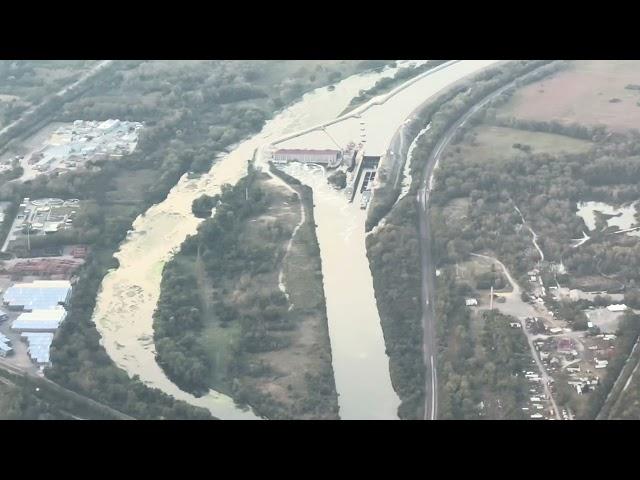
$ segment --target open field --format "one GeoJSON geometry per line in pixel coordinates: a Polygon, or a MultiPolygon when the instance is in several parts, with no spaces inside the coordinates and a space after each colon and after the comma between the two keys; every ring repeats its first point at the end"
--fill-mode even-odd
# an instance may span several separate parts
{"type": "Polygon", "coordinates": [[[521,152],[514,148],[514,144],[519,144],[531,147],[531,152],[552,154],[567,153],[580,153],[590,149],[593,143],[586,141],[568,137],[563,135],[529,131],[511,128],[488,125],[482,125],[473,129],[468,135],[468,140],[452,149],[457,152],[468,161],[482,163],[486,162],[503,161],[521,152]]]}
{"type": "MultiPolygon", "coordinates": [[[[494,292],[511,292],[512,288],[502,273],[498,265],[477,257],[470,257],[466,261],[457,263],[455,269],[457,281],[465,281],[475,288],[479,279],[492,273],[498,278],[497,285],[503,284],[504,288],[494,288],[494,292]]],[[[489,302],[489,293],[487,288],[476,288],[479,290],[487,290],[487,305],[489,302]]]]}
{"type": "Polygon", "coordinates": [[[626,85],[640,85],[640,61],[622,60],[587,60],[572,62],[569,68],[550,77],[531,84],[517,91],[509,102],[499,112],[518,118],[542,121],[556,120],[566,124],[575,122],[585,125],[603,124],[613,131],[621,131],[638,128],[640,124],[640,90],[626,89],[626,85]]]}

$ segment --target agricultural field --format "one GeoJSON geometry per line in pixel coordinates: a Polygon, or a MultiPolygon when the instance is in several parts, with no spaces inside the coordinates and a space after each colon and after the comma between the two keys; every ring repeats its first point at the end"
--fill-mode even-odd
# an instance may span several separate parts
{"type": "Polygon", "coordinates": [[[517,91],[501,113],[518,118],[539,121],[558,121],[566,124],[577,123],[585,125],[604,125],[612,131],[621,132],[631,129],[637,129],[640,125],[640,61],[622,60],[587,60],[571,62],[568,68],[549,77],[533,83],[517,91]]]}

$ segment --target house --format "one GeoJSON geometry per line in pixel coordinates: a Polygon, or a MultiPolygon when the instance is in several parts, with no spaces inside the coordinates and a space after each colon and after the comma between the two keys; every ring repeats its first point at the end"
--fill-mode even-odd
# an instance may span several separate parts
{"type": "Polygon", "coordinates": [[[574,347],[572,339],[568,338],[559,338],[556,343],[556,347],[559,352],[566,352],[566,353],[570,352],[573,348],[574,347]]]}
{"type": "Polygon", "coordinates": [[[596,358],[595,359],[595,368],[598,369],[602,369],[607,368],[608,364],[608,361],[606,360],[600,360],[596,358]]]}
{"type": "Polygon", "coordinates": [[[478,304],[478,303],[477,299],[473,298],[467,298],[469,299],[465,299],[465,305],[469,307],[472,306],[477,306],[478,304]]]}
{"type": "Polygon", "coordinates": [[[608,310],[612,312],[621,312],[626,311],[628,307],[624,304],[613,304],[606,307],[607,309],[608,310]]]}

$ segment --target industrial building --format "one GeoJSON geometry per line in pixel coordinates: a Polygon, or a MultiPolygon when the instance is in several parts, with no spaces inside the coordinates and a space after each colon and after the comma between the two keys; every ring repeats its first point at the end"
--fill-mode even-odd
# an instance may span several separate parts
{"type": "Polygon", "coordinates": [[[110,119],[102,122],[77,120],[72,124],[59,127],[39,150],[30,155],[28,164],[33,166],[33,169],[41,172],[48,171],[52,172],[58,169],[64,170],[73,169],[84,164],[89,159],[99,157],[120,157],[134,151],[138,141],[139,132],[143,125],[139,122],[130,122],[110,119]]]}
{"type": "Polygon", "coordinates": [[[28,352],[33,361],[42,366],[50,363],[50,349],[54,335],[53,333],[22,333],[21,337],[25,339],[28,343],[28,352]]]}
{"type": "Polygon", "coordinates": [[[23,257],[31,252],[29,237],[51,235],[72,228],[77,212],[81,210],[80,201],[76,199],[43,198],[37,199],[24,198],[20,205],[11,230],[7,236],[2,251],[9,250],[20,255],[21,250],[25,250],[23,257]]]}
{"type": "Polygon", "coordinates": [[[6,357],[12,354],[13,350],[11,346],[11,340],[7,337],[4,335],[0,333],[0,357],[6,357]]]}
{"type": "Polygon", "coordinates": [[[13,310],[22,310],[26,311],[54,309],[66,303],[71,292],[71,285],[69,281],[63,280],[40,280],[29,283],[17,283],[7,289],[3,297],[4,306],[13,310]]]}
{"type": "MultiPolygon", "coordinates": [[[[50,363],[49,351],[55,332],[66,317],[66,311],[64,305],[70,296],[72,287],[69,281],[40,280],[29,283],[17,283],[7,289],[3,297],[4,304],[10,309],[24,311],[11,323],[11,329],[21,333],[21,338],[28,342],[28,354],[33,361],[41,367],[50,363]]],[[[0,356],[5,356],[11,352],[9,345],[2,342],[0,337],[0,356]]]]}
{"type": "Polygon", "coordinates": [[[342,162],[342,152],[338,150],[324,150],[302,149],[281,149],[274,152],[274,162],[285,162],[296,161],[306,163],[326,164],[330,167],[337,167],[342,162]]]}
{"type": "Polygon", "coordinates": [[[42,310],[35,310],[31,312],[26,312],[19,315],[17,319],[12,322],[11,329],[23,332],[55,332],[66,316],[66,310],[61,307],[42,310]]]}

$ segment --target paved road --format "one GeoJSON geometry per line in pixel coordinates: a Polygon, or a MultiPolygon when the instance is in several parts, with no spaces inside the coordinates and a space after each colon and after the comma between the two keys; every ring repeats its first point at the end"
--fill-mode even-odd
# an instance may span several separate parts
{"type": "MultiPolygon", "coordinates": [[[[554,415],[558,421],[562,419],[562,417],[550,389],[550,378],[540,359],[534,344],[534,340],[540,336],[534,335],[526,329],[526,323],[524,318],[519,318],[522,330],[527,339],[531,354],[537,366],[542,382],[546,397],[549,399],[554,410],[554,415]]],[[[514,298],[520,298],[521,292],[522,291],[519,285],[512,276],[504,264],[498,258],[472,253],[471,255],[478,257],[487,259],[498,264],[502,270],[512,287],[512,291],[509,295],[514,298]]]]}
{"type": "Polygon", "coordinates": [[[90,406],[90,407],[109,412],[114,418],[122,420],[134,420],[136,419],[116,410],[106,405],[78,393],[65,388],[43,376],[22,370],[12,365],[0,358],[0,368],[12,374],[34,379],[46,383],[59,393],[69,396],[90,406]]]}
{"type": "Polygon", "coordinates": [[[640,357],[636,356],[636,352],[640,345],[640,337],[634,345],[627,359],[606,398],[601,408],[596,417],[596,420],[608,419],[615,409],[620,400],[623,396],[624,391],[627,389],[640,364],[640,357]],[[621,386],[623,381],[626,382],[623,388],[621,386]]]}
{"type": "Polygon", "coordinates": [[[431,261],[431,235],[427,216],[430,193],[433,185],[433,173],[445,148],[449,145],[458,129],[464,126],[468,119],[488,103],[513,85],[515,81],[500,88],[480,101],[452,125],[445,133],[430,154],[423,171],[421,186],[417,193],[416,198],[419,209],[419,229],[421,249],[422,284],[421,293],[421,299],[423,307],[422,321],[423,329],[423,357],[426,369],[425,380],[425,391],[424,420],[437,420],[437,367],[436,356],[434,299],[435,287],[435,268],[431,261]]]}

